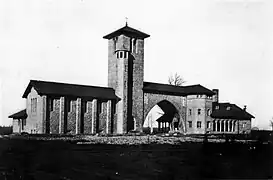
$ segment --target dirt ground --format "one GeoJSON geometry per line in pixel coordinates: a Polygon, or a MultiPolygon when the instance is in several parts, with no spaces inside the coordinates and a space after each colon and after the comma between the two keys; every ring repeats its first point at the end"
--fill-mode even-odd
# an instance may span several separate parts
{"type": "Polygon", "coordinates": [[[253,143],[249,144],[237,143],[192,143],[186,142],[179,145],[160,144],[138,145],[114,145],[92,144],[77,144],[74,142],[55,140],[48,141],[17,139],[0,139],[0,179],[17,179],[38,180],[61,179],[66,180],[103,179],[107,180],[114,179],[135,179],[139,180],[144,179],[198,179],[203,178],[207,179],[222,178],[242,178],[246,179],[255,178],[273,178],[273,151],[272,144],[258,144],[253,143]]]}

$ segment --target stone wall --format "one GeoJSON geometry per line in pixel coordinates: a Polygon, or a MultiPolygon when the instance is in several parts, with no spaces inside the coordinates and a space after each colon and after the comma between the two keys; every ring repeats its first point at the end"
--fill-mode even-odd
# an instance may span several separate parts
{"type": "MultiPolygon", "coordinates": [[[[132,102],[133,100],[132,107],[132,114],[133,118],[132,121],[135,117],[136,128],[139,130],[142,130],[142,124],[144,123],[143,114],[143,91],[144,71],[144,40],[140,39],[136,39],[136,47],[132,50],[132,54],[134,58],[133,63],[133,77],[132,102]]],[[[133,121],[132,124],[131,129],[133,129],[134,125],[133,121]]]]}
{"type": "Polygon", "coordinates": [[[51,110],[50,111],[50,133],[53,134],[58,134],[59,132],[59,120],[60,116],[59,118],[60,112],[60,99],[58,98],[48,97],[49,99],[49,107],[53,106],[51,110]],[[54,104],[51,104],[52,103],[54,104]]]}
{"type": "Polygon", "coordinates": [[[237,122],[239,123],[238,124],[239,128],[238,129],[240,134],[244,134],[247,133],[247,134],[251,132],[251,120],[241,120],[237,122]]]}
{"type": "Polygon", "coordinates": [[[76,101],[75,99],[71,99],[69,104],[70,108],[70,111],[68,112],[67,121],[67,132],[74,134],[76,134],[76,101]]]}
{"type": "MultiPolygon", "coordinates": [[[[83,103],[86,103],[86,112],[84,114],[84,134],[90,134],[94,133],[92,131],[92,101],[87,101],[83,103]]],[[[82,110],[84,110],[83,108],[82,110]]]]}

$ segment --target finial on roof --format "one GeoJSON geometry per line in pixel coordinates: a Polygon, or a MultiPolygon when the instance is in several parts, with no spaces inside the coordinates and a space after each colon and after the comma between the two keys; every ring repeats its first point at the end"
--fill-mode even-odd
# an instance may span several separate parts
{"type": "Polygon", "coordinates": [[[126,17],[125,16],[126,22],[125,26],[128,26],[128,18],[126,17]]]}

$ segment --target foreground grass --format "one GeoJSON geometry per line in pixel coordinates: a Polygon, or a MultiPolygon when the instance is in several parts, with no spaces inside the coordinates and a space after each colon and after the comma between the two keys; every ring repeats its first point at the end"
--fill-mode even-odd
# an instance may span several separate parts
{"type": "Polygon", "coordinates": [[[212,178],[270,178],[273,174],[273,165],[272,161],[273,155],[273,149],[271,144],[243,143],[193,143],[185,142],[178,145],[163,144],[137,145],[126,145],[88,144],[80,145],[73,141],[53,140],[49,141],[17,139],[0,139],[0,179],[25,179],[29,180],[34,179],[72,179],[77,179],[81,180],[86,179],[189,179],[212,178]]]}

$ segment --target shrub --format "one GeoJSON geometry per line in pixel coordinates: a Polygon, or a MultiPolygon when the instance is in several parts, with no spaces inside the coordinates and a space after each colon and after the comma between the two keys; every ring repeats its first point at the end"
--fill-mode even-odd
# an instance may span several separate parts
{"type": "Polygon", "coordinates": [[[0,135],[7,135],[12,134],[12,126],[0,126],[0,135]]]}

